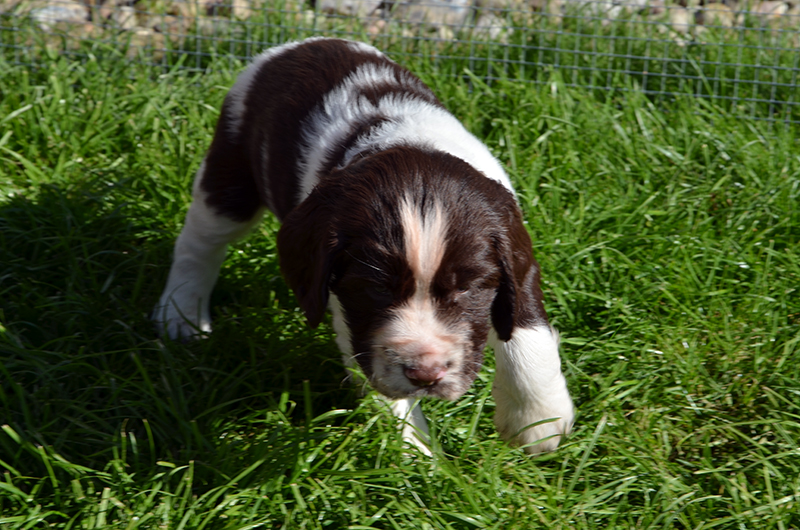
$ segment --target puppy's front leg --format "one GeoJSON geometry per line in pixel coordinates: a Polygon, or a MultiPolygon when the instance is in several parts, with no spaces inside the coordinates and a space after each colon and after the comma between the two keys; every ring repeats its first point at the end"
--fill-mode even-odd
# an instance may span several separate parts
{"type": "MultiPolygon", "coordinates": [[[[383,397],[388,403],[393,414],[402,424],[402,437],[408,444],[417,448],[424,454],[428,456],[432,454],[430,450],[430,437],[427,421],[416,399],[409,398],[394,400],[383,397]]],[[[358,370],[357,362],[354,356],[350,338],[350,332],[340,303],[335,295],[331,293],[329,300],[329,307],[332,313],[333,327],[336,333],[336,341],[341,351],[346,369],[352,373],[358,370]]]]}
{"type": "Polygon", "coordinates": [[[574,417],[574,408],[561,368],[559,353],[559,340],[557,331],[546,325],[534,328],[516,328],[507,342],[502,341],[493,336],[492,341],[496,358],[496,373],[493,388],[493,394],[496,404],[495,424],[502,437],[514,445],[523,445],[527,453],[537,453],[555,450],[563,436],[571,430],[574,417]],[[529,427],[538,422],[542,423],[529,427]]]}
{"type": "Polygon", "coordinates": [[[402,434],[403,440],[412,446],[417,448],[423,454],[427,456],[431,456],[430,443],[431,445],[429,430],[426,418],[421,410],[418,400],[414,398],[403,398],[405,399],[390,400],[390,406],[393,413],[402,423],[402,434]]]}
{"type": "Polygon", "coordinates": [[[209,299],[225,256],[227,245],[248,232],[262,217],[263,209],[247,222],[237,222],[214,211],[206,202],[206,194],[199,185],[205,169],[205,163],[198,172],[193,191],[193,201],[187,213],[184,226],[175,244],[173,261],[166,286],[152,315],[160,333],[166,333],[170,338],[189,337],[211,330],[209,299]]]}

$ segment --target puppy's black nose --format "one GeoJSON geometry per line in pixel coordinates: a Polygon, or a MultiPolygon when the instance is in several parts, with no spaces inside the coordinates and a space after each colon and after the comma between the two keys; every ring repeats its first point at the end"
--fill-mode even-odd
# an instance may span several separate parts
{"type": "Polygon", "coordinates": [[[404,374],[414,386],[421,387],[425,387],[434,385],[443,379],[446,374],[446,370],[444,366],[439,364],[435,364],[430,366],[421,366],[416,368],[404,367],[404,374]]]}

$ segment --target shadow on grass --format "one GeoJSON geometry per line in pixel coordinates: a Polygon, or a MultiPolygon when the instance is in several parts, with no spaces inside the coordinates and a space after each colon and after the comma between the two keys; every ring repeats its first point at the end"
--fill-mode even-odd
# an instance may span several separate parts
{"type": "MultiPolygon", "coordinates": [[[[356,403],[356,389],[343,381],[345,373],[328,325],[310,331],[280,275],[274,253],[267,248],[272,242],[253,242],[248,247],[254,267],[239,263],[237,268],[224,270],[213,299],[216,330],[208,339],[186,344],[159,340],[147,314],[157,299],[168,269],[174,235],[146,223],[141,215],[131,215],[138,206],[126,200],[123,184],[113,186],[97,182],[72,188],[42,187],[33,198],[13,197],[0,205],[0,399],[4,411],[2,420],[26,441],[48,447],[75,463],[90,466],[103,465],[117,448],[121,431],[148,463],[163,459],[214,461],[231,453],[218,451],[225,429],[245,417],[262,418],[249,424],[264,428],[264,413],[276,410],[297,426],[333,408],[353,408],[356,403]]],[[[0,435],[1,459],[18,466],[25,451],[5,435],[0,435]]]]}

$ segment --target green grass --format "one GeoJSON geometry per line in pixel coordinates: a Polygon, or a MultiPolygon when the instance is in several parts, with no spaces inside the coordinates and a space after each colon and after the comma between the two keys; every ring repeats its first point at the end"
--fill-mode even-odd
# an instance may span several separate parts
{"type": "Polygon", "coordinates": [[[437,445],[433,461],[404,454],[395,424],[372,394],[362,399],[345,381],[329,323],[310,331],[279,274],[273,239],[278,224],[271,218],[231,251],[212,301],[216,329],[209,339],[189,344],[159,342],[147,317],[166,278],[172,245],[188,203],[191,179],[209,143],[220,103],[236,72],[223,60],[203,76],[175,69],[159,76],[124,61],[91,57],[81,62],[49,56],[35,70],[0,62],[0,432],[0,527],[7,528],[706,528],[800,528],[800,157],[794,129],[738,119],[701,101],[678,99],[661,110],[636,93],[612,93],[599,102],[590,92],[567,88],[556,78],[545,84],[463,82],[438,73],[461,67],[409,56],[405,62],[435,88],[447,106],[492,147],[514,178],[542,268],[548,313],[562,333],[564,368],[579,411],[574,433],[557,452],[532,459],[500,442],[492,426],[492,355],[473,389],[457,403],[426,402],[437,445]]]}

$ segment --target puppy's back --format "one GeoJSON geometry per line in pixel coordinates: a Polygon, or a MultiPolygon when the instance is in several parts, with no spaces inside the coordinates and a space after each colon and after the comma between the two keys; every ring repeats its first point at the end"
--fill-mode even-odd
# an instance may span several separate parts
{"type": "MultiPolygon", "coordinates": [[[[239,77],[225,99],[206,163],[206,178],[200,183],[216,210],[233,218],[248,218],[259,205],[267,206],[282,220],[316,182],[303,182],[337,165],[349,142],[354,142],[360,133],[379,122],[381,118],[344,102],[352,115],[325,130],[330,137],[323,139],[314,133],[309,138],[309,129],[319,130],[310,115],[325,116],[326,99],[337,93],[356,99],[363,98],[372,105],[393,94],[398,96],[412,94],[430,104],[441,107],[433,93],[415,77],[374,48],[365,44],[335,39],[314,38],[273,48],[257,57],[239,77]],[[229,201],[231,189],[242,190],[238,201],[229,201]],[[309,162],[310,149],[323,153],[309,162]],[[310,164],[315,166],[310,177],[302,174],[310,164]],[[250,204],[243,205],[243,197],[251,197],[250,204]]],[[[341,102],[328,102],[339,108],[341,102]]]]}

